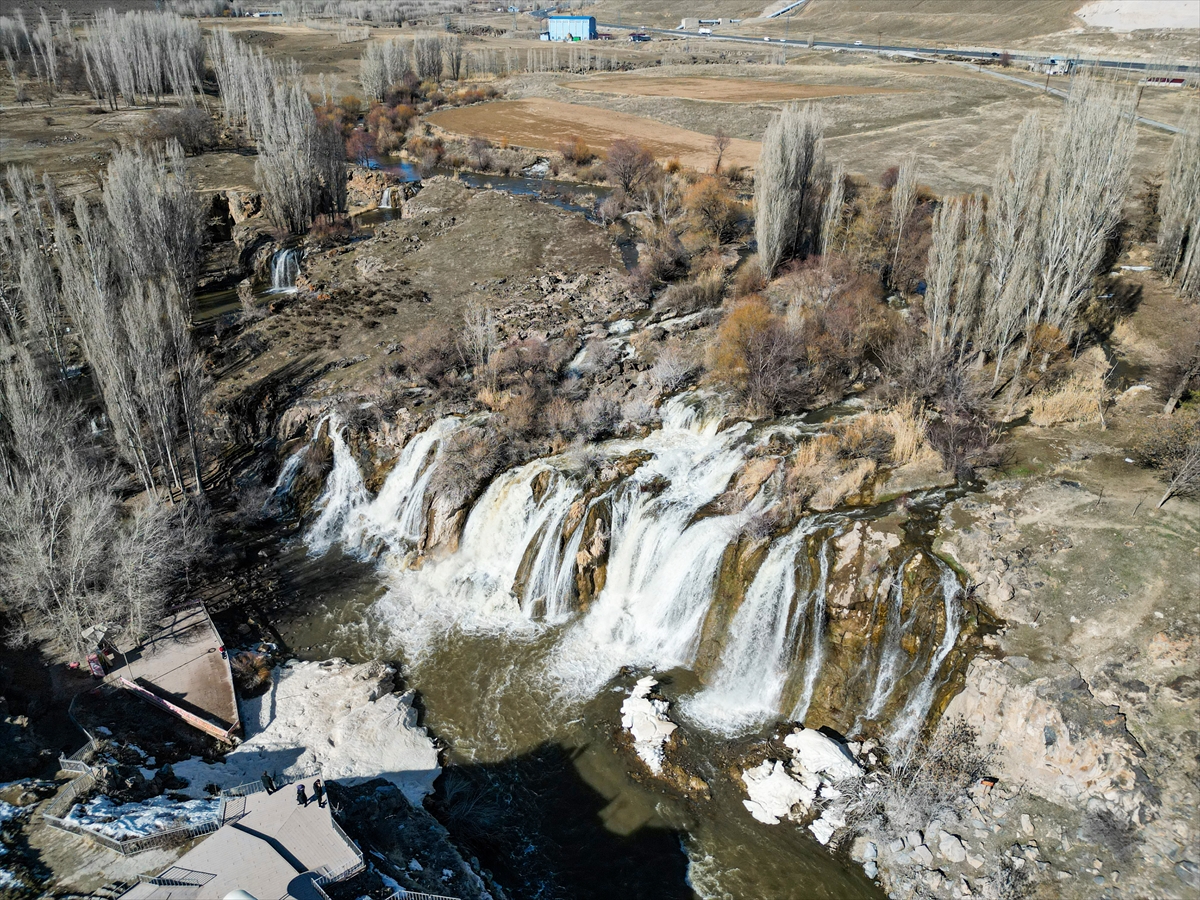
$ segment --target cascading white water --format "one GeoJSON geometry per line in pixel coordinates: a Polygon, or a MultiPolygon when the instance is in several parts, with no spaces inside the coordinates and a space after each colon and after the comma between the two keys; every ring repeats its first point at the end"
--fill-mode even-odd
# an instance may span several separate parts
{"type": "Polygon", "coordinates": [[[326,481],[325,490],[313,506],[318,516],[306,535],[310,553],[314,555],[324,554],[341,536],[352,511],[366,502],[369,496],[364,484],[360,470],[344,440],[344,427],[334,420],[329,425],[333,451],[333,467],[326,481]]]}
{"type": "Polygon", "coordinates": [[[895,718],[890,737],[894,745],[914,736],[926,720],[933,702],[943,663],[956,644],[962,628],[961,586],[954,571],[943,560],[935,560],[941,571],[940,582],[943,598],[945,622],[943,637],[929,663],[924,677],[916,689],[911,694],[901,713],[895,718]]]}
{"type": "Polygon", "coordinates": [[[301,467],[311,448],[318,441],[323,426],[330,419],[328,415],[320,418],[314,428],[312,438],[289,456],[282,467],[269,495],[262,508],[263,514],[270,514],[278,512],[283,501],[290,492],[301,467]]]}
{"type": "MultiPolygon", "coordinates": [[[[406,444],[377,498],[369,495],[339,428],[331,422],[335,461],[307,538],[312,553],[322,553],[339,540],[349,550],[366,556],[384,545],[398,552],[383,557],[390,584],[372,615],[401,626],[407,659],[417,661],[451,630],[549,637],[537,675],[571,698],[587,698],[623,666],[667,668],[694,664],[706,618],[717,596],[717,577],[724,553],[750,521],[780,499],[780,483],[769,480],[738,513],[722,513],[714,503],[745,464],[752,446],[767,446],[788,428],[752,429],[746,422],[719,431],[724,412],[693,393],[670,400],[661,411],[662,428],[642,438],[615,440],[531,462],[497,476],[469,510],[456,551],[441,558],[415,557],[410,551],[421,546],[430,480],[441,461],[443,442],[464,422],[443,418],[406,444]],[[604,553],[605,581],[583,612],[576,611],[576,580],[584,539],[590,554],[604,553]],[[597,462],[606,470],[636,451],[647,454],[630,473],[610,480],[601,493],[584,495],[597,462]],[[585,526],[592,511],[601,513],[594,530],[585,526]]],[[[810,517],[773,542],[725,636],[712,682],[684,703],[688,715],[715,730],[734,734],[781,714],[802,720],[809,710],[828,655],[826,596],[836,541],[851,521],[838,513],[810,517]],[[800,697],[789,709],[781,708],[790,689],[800,697]],[[815,540],[814,568],[807,562],[815,540]]],[[[875,679],[864,717],[877,719],[914,667],[927,660],[929,668],[898,719],[906,729],[919,727],[939,686],[940,669],[960,633],[953,572],[943,581],[948,625],[941,647],[914,660],[900,644],[917,619],[915,610],[903,617],[902,573],[925,555],[911,556],[877,596],[884,637],[878,665],[859,674],[875,679]]]]}
{"type": "Polygon", "coordinates": [[[914,663],[902,648],[902,638],[911,629],[912,615],[908,621],[903,620],[904,588],[904,572],[914,560],[910,559],[901,566],[894,577],[890,600],[885,613],[886,617],[878,667],[872,694],[864,714],[867,719],[875,718],[882,712],[896,686],[914,663]],[[902,669],[907,664],[908,668],[902,669]]]}
{"type": "Polygon", "coordinates": [[[700,627],[715,594],[716,575],[724,550],[748,519],[762,508],[754,503],[738,514],[696,518],[696,514],[723,491],[745,459],[738,445],[749,428],[743,423],[719,433],[704,419],[669,403],[663,413],[664,428],[643,442],[655,455],[619,486],[612,498],[612,526],[605,585],[583,618],[572,625],[559,646],[553,661],[554,675],[570,692],[588,693],[625,665],[669,667],[691,663],[698,643],[700,627]]]}
{"type": "Polygon", "coordinates": [[[445,438],[461,427],[462,420],[455,416],[436,420],[429,428],[413,437],[405,446],[376,498],[352,508],[347,516],[341,539],[347,548],[356,551],[367,551],[378,545],[379,541],[387,542],[394,550],[417,544],[422,536],[426,492],[434,471],[441,458],[445,438]]]}
{"type": "Polygon", "coordinates": [[[273,255],[271,265],[271,293],[293,293],[297,291],[297,280],[299,275],[300,253],[299,249],[284,249],[278,251],[273,255]]]}
{"type": "Polygon", "coordinates": [[[792,719],[802,721],[807,713],[812,699],[825,654],[826,606],[830,557],[830,548],[827,541],[819,550],[819,576],[817,584],[811,593],[811,601],[809,605],[811,612],[807,625],[806,634],[802,636],[802,646],[806,646],[805,663],[802,694],[791,714],[792,719]]]}
{"type": "Polygon", "coordinates": [[[797,555],[806,552],[808,538],[821,527],[822,519],[812,516],[775,543],[760,566],[729,628],[729,637],[711,683],[683,704],[689,717],[714,730],[733,735],[748,730],[778,716],[785,687],[791,673],[815,591],[809,589],[796,599],[797,555]]]}
{"type": "Polygon", "coordinates": [[[393,188],[389,186],[383,190],[379,206],[382,209],[393,209],[392,198],[392,194],[393,188]]]}

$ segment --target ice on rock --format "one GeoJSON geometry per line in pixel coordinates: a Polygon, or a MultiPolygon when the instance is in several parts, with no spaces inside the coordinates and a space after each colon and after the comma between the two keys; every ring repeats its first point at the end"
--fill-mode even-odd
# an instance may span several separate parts
{"type": "Polygon", "coordinates": [[[816,774],[822,774],[835,781],[855,776],[860,773],[860,768],[843,745],[813,729],[803,729],[786,736],[783,743],[794,753],[794,764],[804,771],[816,774]]]}
{"type": "Polygon", "coordinates": [[[750,798],[742,803],[755,819],[766,824],[778,824],[781,818],[791,817],[793,808],[800,804],[807,811],[815,797],[815,792],[789,775],[783,763],[776,760],[768,760],[756,767],[743,771],[742,778],[750,798]]]}
{"type": "Polygon", "coordinates": [[[411,802],[419,804],[440,772],[437,750],[425,729],[418,724],[411,695],[391,693],[391,672],[373,664],[352,665],[338,659],[324,663],[300,662],[274,669],[272,689],[260,697],[242,701],[240,710],[247,737],[222,763],[212,764],[193,758],[174,765],[175,774],[189,781],[188,795],[203,796],[203,787],[211,782],[223,788],[258,780],[264,770],[282,776],[319,767],[323,777],[354,785],[382,776],[397,786],[411,802]]]}
{"type": "Polygon", "coordinates": [[[639,680],[622,706],[622,726],[632,734],[636,753],[654,773],[661,772],[665,743],[678,726],[666,716],[669,705],[665,700],[652,699],[649,695],[658,682],[652,677],[648,676],[639,680]]]}

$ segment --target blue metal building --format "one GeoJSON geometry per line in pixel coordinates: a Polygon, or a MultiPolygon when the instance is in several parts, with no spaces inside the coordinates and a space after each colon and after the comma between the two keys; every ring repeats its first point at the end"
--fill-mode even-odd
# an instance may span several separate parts
{"type": "Polygon", "coordinates": [[[548,40],[553,41],[596,40],[597,36],[596,19],[592,16],[564,16],[548,16],[548,40]]]}

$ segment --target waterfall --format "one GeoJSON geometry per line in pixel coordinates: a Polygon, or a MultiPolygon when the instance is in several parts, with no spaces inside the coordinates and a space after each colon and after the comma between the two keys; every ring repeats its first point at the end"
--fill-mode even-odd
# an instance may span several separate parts
{"type": "Polygon", "coordinates": [[[810,705],[825,654],[826,604],[830,558],[830,549],[827,542],[821,546],[819,553],[819,577],[817,585],[811,593],[811,600],[809,604],[811,611],[806,630],[807,634],[802,637],[802,642],[808,644],[805,659],[803,685],[803,692],[791,715],[793,720],[803,721],[810,705]]]}
{"type": "Polygon", "coordinates": [[[461,427],[461,419],[454,417],[447,417],[436,421],[426,430],[413,437],[405,446],[376,498],[353,508],[347,517],[341,540],[349,549],[371,551],[383,541],[396,550],[419,544],[423,533],[426,492],[434,471],[441,460],[445,438],[461,427]]]}
{"type": "Polygon", "coordinates": [[[961,586],[953,569],[942,560],[935,560],[941,571],[940,583],[944,605],[945,627],[942,640],[929,663],[924,677],[918,687],[910,695],[903,709],[894,722],[891,737],[893,744],[914,736],[926,720],[932,705],[943,663],[956,644],[962,628],[961,586]]]}
{"type": "Polygon", "coordinates": [[[875,682],[865,713],[867,719],[875,718],[882,712],[898,682],[909,670],[912,664],[902,646],[902,639],[909,631],[913,623],[913,615],[906,622],[903,618],[904,590],[904,573],[910,563],[911,558],[896,572],[890,594],[890,602],[886,608],[883,638],[875,682]],[[906,662],[910,666],[901,671],[906,662]]]}
{"type": "Polygon", "coordinates": [[[344,428],[335,421],[330,423],[330,435],[333,447],[333,467],[326,481],[325,490],[313,506],[319,515],[305,536],[311,555],[322,555],[342,536],[345,525],[354,509],[366,502],[368,495],[358,466],[344,440],[344,428]]]}
{"type": "MultiPolygon", "coordinates": [[[[739,607],[728,621],[713,606],[730,599],[719,593],[722,560],[748,525],[782,499],[780,479],[767,479],[750,500],[743,498],[726,512],[721,499],[751,457],[800,440],[809,427],[786,422],[755,428],[743,421],[722,429],[727,414],[715,399],[693,391],[664,403],[661,428],[641,438],[616,439],[532,461],[497,475],[465,514],[456,550],[440,558],[414,555],[423,545],[432,483],[450,436],[474,420],[443,418],[407,441],[377,496],[371,497],[336,420],[329,423],[334,462],[306,539],[312,554],[324,553],[335,542],[366,558],[384,547],[396,551],[379,557],[389,588],[372,613],[402,633],[406,658],[416,661],[451,630],[539,641],[536,677],[572,700],[589,697],[625,666],[664,669],[695,666],[702,635],[718,650],[709,683],[681,703],[687,715],[714,731],[738,735],[780,716],[803,720],[815,702],[826,703],[825,678],[847,690],[848,714],[878,726],[885,712],[901,708],[892,725],[897,738],[909,736],[922,725],[945,678],[941,670],[961,632],[960,586],[952,569],[923,551],[870,563],[883,569],[860,582],[873,606],[864,627],[873,643],[847,667],[844,648],[829,639],[831,579],[860,578],[840,573],[839,542],[860,516],[834,512],[808,516],[770,542],[739,607]],[[930,566],[938,567],[946,627],[939,646],[911,647],[935,600],[930,566]],[[582,563],[596,588],[585,609],[579,608],[577,585],[582,563]]],[[[300,450],[288,460],[280,477],[300,464],[300,450]]]]}
{"type": "Polygon", "coordinates": [[[554,676],[569,690],[588,693],[625,665],[668,667],[690,664],[697,648],[700,628],[714,597],[717,572],[726,547],[760,506],[753,504],[740,514],[697,518],[696,514],[722,492],[745,459],[738,444],[749,428],[743,423],[718,434],[702,416],[682,415],[678,406],[668,405],[663,414],[664,427],[642,443],[656,455],[621,484],[612,497],[611,534],[605,585],[583,618],[574,623],[560,645],[554,661],[554,676]]]}
{"type": "Polygon", "coordinates": [[[392,194],[393,188],[389,186],[384,189],[382,193],[381,200],[379,204],[379,208],[384,209],[393,209],[392,198],[392,194]]]}
{"type": "Polygon", "coordinates": [[[297,291],[296,283],[298,277],[301,251],[297,249],[283,249],[278,251],[273,255],[271,265],[271,293],[293,293],[297,291]]]}
{"type": "Polygon", "coordinates": [[[263,514],[277,514],[280,510],[283,501],[290,492],[299,471],[311,448],[318,441],[323,426],[330,416],[326,415],[320,418],[314,428],[312,438],[289,456],[282,467],[269,495],[262,507],[263,514]]]}
{"type": "Polygon", "coordinates": [[[806,552],[809,538],[822,524],[818,517],[805,520],[790,533],[774,543],[758,570],[729,628],[729,637],[713,680],[704,690],[685,701],[684,709],[689,716],[714,730],[733,736],[762,724],[779,714],[782,698],[800,647],[806,620],[816,592],[823,589],[823,583],[796,599],[797,556],[806,552]]]}

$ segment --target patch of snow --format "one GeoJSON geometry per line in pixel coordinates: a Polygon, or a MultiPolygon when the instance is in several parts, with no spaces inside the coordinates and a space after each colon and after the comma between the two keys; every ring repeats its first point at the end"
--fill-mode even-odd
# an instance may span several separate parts
{"type": "Polygon", "coordinates": [[[820,816],[808,826],[809,830],[822,845],[826,845],[838,829],[846,826],[846,820],[844,814],[844,806],[832,806],[825,809],[820,816]]]}
{"type": "Polygon", "coordinates": [[[21,807],[0,801],[0,824],[17,818],[29,811],[32,808],[21,807]]]}
{"type": "Polygon", "coordinates": [[[138,767],[141,774],[148,781],[152,781],[157,774],[157,770],[146,767],[138,767]]]}
{"type": "Polygon", "coordinates": [[[658,682],[651,676],[646,676],[638,681],[622,706],[622,726],[629,730],[634,740],[634,747],[637,754],[654,773],[661,773],[664,755],[664,745],[678,726],[665,715],[670,704],[663,700],[650,698],[650,693],[658,682]]]}
{"type": "Polygon", "coordinates": [[[1092,0],[1074,14],[1092,27],[1107,28],[1120,32],[1127,32],[1145,29],[1184,29],[1195,30],[1200,28],[1200,0],[1092,0]]]}
{"type": "Polygon", "coordinates": [[[162,795],[140,803],[114,804],[108,797],[100,796],[90,801],[74,806],[66,817],[67,820],[114,839],[145,836],[177,828],[186,827],[215,819],[219,811],[219,802],[211,800],[194,800],[178,803],[162,795]]]}
{"type": "Polygon", "coordinates": [[[815,792],[789,775],[782,761],[768,759],[756,767],[743,771],[742,777],[750,797],[742,803],[755,819],[766,824],[778,824],[781,819],[787,817],[794,818],[793,809],[799,804],[806,812],[815,798],[815,792]]]}
{"type": "Polygon", "coordinates": [[[793,762],[801,770],[815,774],[824,774],[835,781],[855,776],[861,769],[844,746],[818,731],[811,729],[803,729],[784,737],[784,744],[794,752],[793,762]]]}
{"type": "Polygon", "coordinates": [[[319,766],[323,777],[354,786],[381,776],[396,785],[411,802],[419,805],[440,772],[437,751],[426,730],[418,724],[412,694],[389,694],[391,670],[381,671],[376,664],[353,665],[339,659],[327,662],[298,662],[274,669],[272,688],[265,695],[239,703],[246,739],[220,763],[211,764],[195,758],[174,764],[174,774],[189,781],[188,796],[202,796],[205,785],[212,783],[223,789],[259,779],[264,770],[279,776],[302,773],[319,766]]]}
{"type": "Polygon", "coordinates": [[[372,868],[380,878],[385,887],[394,894],[402,894],[404,890],[403,886],[397,881],[379,870],[372,868]]]}

